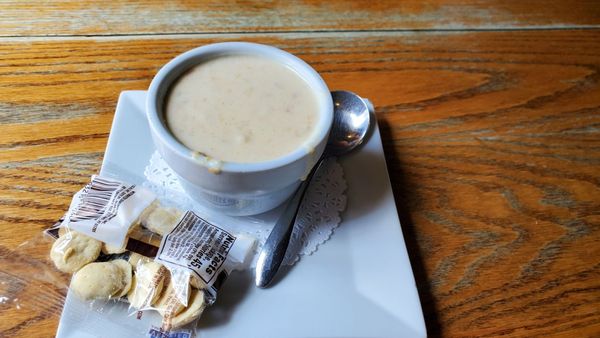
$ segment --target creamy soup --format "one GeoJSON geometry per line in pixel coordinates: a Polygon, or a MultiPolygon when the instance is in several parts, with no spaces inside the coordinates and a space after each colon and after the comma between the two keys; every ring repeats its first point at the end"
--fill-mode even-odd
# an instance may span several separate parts
{"type": "Polygon", "coordinates": [[[318,104],[315,96],[307,82],[290,68],[276,61],[264,57],[252,55],[225,55],[204,62],[192,68],[178,79],[171,88],[165,107],[168,128],[179,141],[189,148],[219,160],[237,162],[256,162],[274,159],[287,154],[302,146],[314,130],[318,119],[318,104]]]}

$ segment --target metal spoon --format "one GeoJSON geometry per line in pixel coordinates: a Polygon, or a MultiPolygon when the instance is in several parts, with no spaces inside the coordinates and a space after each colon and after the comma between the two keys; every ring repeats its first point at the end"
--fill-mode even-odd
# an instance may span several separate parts
{"type": "Polygon", "coordinates": [[[285,256],[299,209],[307,188],[311,180],[326,158],[333,156],[341,156],[351,151],[362,143],[369,128],[370,120],[370,103],[352,92],[344,91],[334,91],[332,95],[334,106],[334,119],[326,147],[323,154],[312,169],[307,177],[299,186],[272,230],[264,245],[257,261],[255,282],[258,287],[267,287],[276,274],[285,256]]]}

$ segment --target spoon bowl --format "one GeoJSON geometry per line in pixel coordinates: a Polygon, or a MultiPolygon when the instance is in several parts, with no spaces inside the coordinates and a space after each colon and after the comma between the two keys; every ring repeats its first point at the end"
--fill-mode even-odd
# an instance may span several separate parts
{"type": "Polygon", "coordinates": [[[362,143],[369,129],[370,121],[370,115],[369,106],[366,101],[356,94],[348,91],[333,91],[332,95],[334,106],[334,118],[327,145],[325,151],[325,156],[341,156],[353,150],[362,143]]]}

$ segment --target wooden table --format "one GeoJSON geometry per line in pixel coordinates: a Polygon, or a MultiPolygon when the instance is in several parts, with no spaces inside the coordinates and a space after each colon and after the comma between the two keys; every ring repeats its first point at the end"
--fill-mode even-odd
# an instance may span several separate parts
{"type": "MultiPolygon", "coordinates": [[[[418,287],[429,335],[446,337],[533,336],[600,337],[600,1],[457,1],[453,4],[440,1],[291,1],[278,3],[241,1],[235,3],[182,1],[68,1],[42,2],[25,0],[0,2],[0,266],[4,271],[10,262],[30,260],[20,253],[19,244],[38,234],[64,213],[72,195],[99,169],[120,90],[145,89],[159,67],[176,55],[191,48],[213,42],[241,40],[275,45],[298,55],[316,68],[332,89],[349,89],[371,99],[375,104],[400,217],[418,287]]],[[[55,334],[64,290],[47,301],[31,305],[0,298],[0,337],[47,337],[55,334]]],[[[5,283],[0,284],[0,296],[8,293],[5,283]]]]}

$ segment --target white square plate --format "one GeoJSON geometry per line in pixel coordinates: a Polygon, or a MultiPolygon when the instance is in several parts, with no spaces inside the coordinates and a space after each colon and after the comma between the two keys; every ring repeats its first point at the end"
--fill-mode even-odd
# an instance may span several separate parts
{"type": "MultiPolygon", "coordinates": [[[[386,166],[379,132],[376,127],[368,142],[358,151],[340,159],[348,185],[348,203],[340,225],[329,240],[312,255],[303,257],[276,285],[268,289],[255,288],[251,272],[232,274],[219,294],[216,303],[205,311],[199,323],[199,337],[261,337],[426,337],[426,332],[422,312],[394,201],[386,166]]],[[[145,91],[126,91],[120,95],[101,172],[135,183],[141,183],[144,178],[143,172],[154,149],[145,117],[145,91]]],[[[89,311],[89,307],[68,293],[56,337],[143,337],[154,317],[145,313],[141,321],[132,316],[127,316],[127,306],[121,303],[105,305],[101,311],[89,311]]]]}

